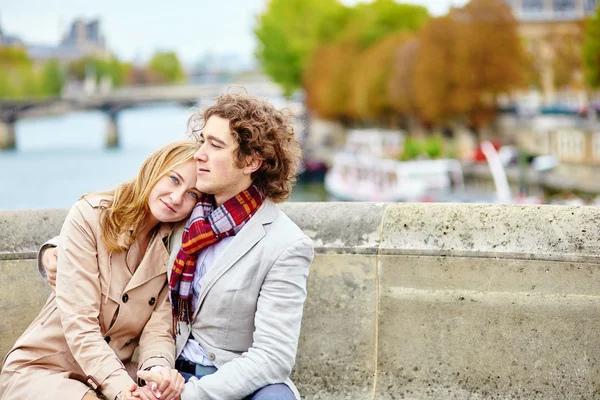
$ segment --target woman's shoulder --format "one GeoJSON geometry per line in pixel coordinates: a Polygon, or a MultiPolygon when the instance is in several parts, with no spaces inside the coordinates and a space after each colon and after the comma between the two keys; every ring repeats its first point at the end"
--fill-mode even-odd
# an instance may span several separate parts
{"type": "Polygon", "coordinates": [[[112,199],[113,197],[112,195],[104,194],[89,194],[82,197],[80,201],[87,203],[90,207],[95,208],[105,208],[112,199]]]}
{"type": "Polygon", "coordinates": [[[71,208],[68,218],[77,221],[91,223],[97,223],[100,213],[107,205],[112,198],[110,195],[98,194],[90,194],[84,196],[75,203],[71,208]]]}

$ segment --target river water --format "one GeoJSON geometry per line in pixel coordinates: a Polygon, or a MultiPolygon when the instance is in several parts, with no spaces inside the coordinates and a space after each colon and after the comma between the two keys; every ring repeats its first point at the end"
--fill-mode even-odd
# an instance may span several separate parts
{"type": "MultiPolygon", "coordinates": [[[[0,151],[0,210],[59,208],[69,207],[84,193],[111,189],[120,183],[134,177],[145,158],[153,151],[168,142],[185,138],[185,124],[192,110],[176,105],[163,104],[154,106],[124,110],[117,116],[120,133],[120,147],[115,149],[106,149],[104,145],[106,124],[105,115],[100,112],[80,112],[59,116],[20,120],[16,124],[17,150],[0,151]]],[[[291,201],[324,201],[327,197],[321,185],[300,185],[294,189],[291,201]]]]}

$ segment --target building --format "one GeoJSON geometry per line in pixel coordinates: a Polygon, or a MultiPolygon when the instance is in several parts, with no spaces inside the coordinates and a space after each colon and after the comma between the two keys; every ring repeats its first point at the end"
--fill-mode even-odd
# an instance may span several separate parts
{"type": "Polygon", "coordinates": [[[45,45],[29,44],[25,43],[18,37],[5,34],[0,26],[0,46],[22,46],[26,48],[29,57],[34,61],[45,61],[51,59],[57,59],[63,62],[69,62],[87,56],[99,57],[102,58],[110,55],[106,48],[105,39],[100,28],[100,21],[96,19],[87,22],[77,18],[71,25],[69,29],[59,44],[55,46],[45,45]]]}
{"type": "Polygon", "coordinates": [[[576,101],[583,106],[587,101],[584,91],[580,90],[583,86],[583,71],[573,71],[574,90],[559,92],[556,87],[555,80],[554,61],[561,57],[557,48],[557,44],[561,40],[580,45],[583,38],[584,19],[594,14],[599,4],[600,0],[505,0],[511,8],[515,17],[519,24],[519,33],[525,40],[525,46],[532,55],[540,78],[540,82],[544,103],[548,105],[576,101]]]}

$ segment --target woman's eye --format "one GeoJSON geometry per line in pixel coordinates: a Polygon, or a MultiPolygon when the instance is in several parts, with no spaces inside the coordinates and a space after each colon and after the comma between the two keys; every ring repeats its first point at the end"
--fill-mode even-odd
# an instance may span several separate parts
{"type": "Polygon", "coordinates": [[[193,192],[189,192],[190,196],[196,200],[198,200],[199,197],[197,193],[193,192]]]}
{"type": "Polygon", "coordinates": [[[178,184],[179,183],[179,179],[175,176],[170,176],[171,181],[175,184],[178,184]]]}

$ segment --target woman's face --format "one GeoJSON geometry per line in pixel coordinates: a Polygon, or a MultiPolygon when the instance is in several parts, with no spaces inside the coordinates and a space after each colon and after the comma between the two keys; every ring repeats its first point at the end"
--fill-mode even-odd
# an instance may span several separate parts
{"type": "Polygon", "coordinates": [[[195,188],[196,182],[196,170],[194,161],[191,160],[173,169],[166,174],[156,183],[149,196],[148,203],[149,208],[152,215],[158,222],[175,222],[180,221],[188,217],[200,196],[200,192],[195,188]]]}

